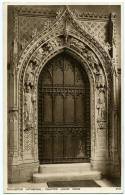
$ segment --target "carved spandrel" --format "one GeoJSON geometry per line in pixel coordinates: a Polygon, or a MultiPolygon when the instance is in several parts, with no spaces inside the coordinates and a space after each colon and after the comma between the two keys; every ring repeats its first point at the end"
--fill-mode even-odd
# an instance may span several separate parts
{"type": "MultiPolygon", "coordinates": [[[[21,43],[25,41],[23,40],[27,40],[28,42],[29,43],[40,34],[46,30],[47,31],[49,27],[49,25],[51,22],[46,18],[40,17],[42,16],[37,17],[33,17],[29,15],[26,16],[23,12],[23,14],[18,16],[18,24],[16,24],[20,26],[16,26],[20,29],[19,30],[18,34],[20,46],[23,44],[21,43]]],[[[23,48],[21,47],[20,47],[21,51],[23,48]]],[[[25,48],[27,44],[23,46],[25,47],[24,48],[25,48]]]]}
{"type": "Polygon", "coordinates": [[[70,41],[70,47],[73,48],[82,54],[82,56],[86,59],[90,66],[95,72],[98,71],[100,64],[98,59],[94,53],[89,49],[87,47],[85,44],[77,39],[73,38],[71,38],[70,41]]]}

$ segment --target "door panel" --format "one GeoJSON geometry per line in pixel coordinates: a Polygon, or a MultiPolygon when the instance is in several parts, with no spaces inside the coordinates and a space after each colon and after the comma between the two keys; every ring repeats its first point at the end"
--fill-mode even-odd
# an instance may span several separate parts
{"type": "Polygon", "coordinates": [[[82,95],[79,95],[76,99],[76,122],[79,123],[83,124],[85,122],[84,119],[84,109],[85,111],[84,104],[84,100],[82,95]]]}
{"type": "Polygon", "coordinates": [[[52,122],[52,97],[49,95],[45,95],[44,98],[43,102],[44,101],[43,109],[44,108],[43,112],[44,116],[44,122],[50,122],[48,123],[52,122]]]}
{"type": "Polygon", "coordinates": [[[42,160],[43,158],[43,164],[44,162],[49,163],[49,162],[52,163],[52,153],[53,155],[52,146],[52,139],[51,135],[45,133],[45,134],[41,136],[41,141],[42,143],[41,148],[39,145],[39,151],[41,155],[42,160]]]}
{"type": "Polygon", "coordinates": [[[54,137],[54,142],[53,147],[54,145],[53,151],[54,155],[53,158],[56,159],[56,162],[60,162],[60,159],[64,158],[63,157],[63,135],[59,134],[61,135],[57,134],[55,134],[54,137]]]}
{"type": "Polygon", "coordinates": [[[55,100],[54,111],[55,121],[54,119],[55,123],[63,123],[63,100],[64,102],[63,97],[64,96],[58,95],[56,97],[55,95],[55,100]],[[57,113],[59,114],[56,114],[57,113]]]}
{"type": "Polygon", "coordinates": [[[62,53],[49,61],[43,69],[41,73],[39,78],[38,89],[38,143],[39,159],[40,163],[57,163],[80,162],[88,162],[90,159],[90,102],[90,88],[88,78],[85,71],[77,61],[70,56],[64,53],[62,53]]]}
{"type": "Polygon", "coordinates": [[[65,99],[65,108],[64,112],[65,116],[65,122],[68,123],[73,123],[74,121],[74,97],[72,95],[68,95],[65,99]]]}

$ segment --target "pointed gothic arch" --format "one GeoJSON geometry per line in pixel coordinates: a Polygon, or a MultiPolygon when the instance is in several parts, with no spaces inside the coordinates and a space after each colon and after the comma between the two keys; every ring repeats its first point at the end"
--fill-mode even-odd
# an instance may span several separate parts
{"type": "MultiPolygon", "coordinates": [[[[37,56],[30,58],[29,64],[25,70],[24,75],[21,82],[19,83],[21,84],[20,91],[22,88],[22,98],[20,93],[20,97],[21,99],[25,99],[26,94],[27,96],[26,89],[26,88],[29,84],[29,86],[33,87],[34,91],[32,91],[34,100],[34,106],[33,110],[35,111],[33,115],[34,115],[35,120],[33,124],[35,125],[34,130],[36,137],[34,141],[35,142],[37,142],[37,130],[38,132],[37,125],[37,107],[35,106],[37,101],[37,84],[39,75],[42,69],[47,62],[48,61],[53,57],[59,53],[60,51],[65,50],[69,51],[69,52],[75,54],[73,55],[78,56],[80,57],[76,57],[82,60],[80,61],[84,61],[84,65],[90,80],[92,86],[92,82],[94,86],[90,88],[95,89],[96,89],[96,93],[92,92],[90,93],[95,95],[92,95],[95,96],[95,101],[94,98],[90,101],[92,101],[91,105],[95,105],[95,108],[91,108],[93,112],[92,114],[93,116],[93,122],[92,129],[97,129],[97,127],[100,126],[98,129],[102,131],[101,129],[105,130],[106,135],[102,138],[104,139],[105,137],[105,141],[107,140],[106,136],[108,133],[108,129],[107,125],[108,121],[107,121],[108,116],[103,116],[101,116],[105,118],[98,120],[96,114],[97,110],[101,109],[100,108],[96,108],[96,104],[98,100],[96,98],[98,95],[106,102],[101,102],[101,104],[104,104],[104,110],[101,111],[105,113],[104,115],[106,115],[108,106],[107,104],[108,102],[108,95],[105,89],[108,87],[105,74],[103,69],[99,60],[93,52],[87,48],[86,48],[84,44],[83,44],[82,48],[85,55],[81,56],[80,54],[78,55],[78,51],[80,53],[81,47],[80,49],[78,46],[78,42],[75,46],[74,41],[75,39],[73,38],[71,43],[71,48],[70,48],[63,46],[59,49],[59,48],[54,51],[54,48],[50,51],[48,51],[48,55],[43,57],[45,58],[42,61],[39,65],[37,65],[38,61],[38,52],[36,51],[37,52],[37,56]],[[31,76],[31,80],[27,79],[27,75],[29,79],[31,76]],[[32,70],[32,68],[34,66],[34,70],[32,70]],[[33,72],[35,72],[35,73],[33,77],[33,72]],[[30,67],[31,64],[32,66],[32,67],[30,67]]],[[[32,148],[28,147],[28,143],[30,145],[31,140],[25,138],[25,125],[20,128],[23,130],[24,141],[23,139],[24,147],[30,151],[26,152],[26,156],[27,158],[29,152],[31,155],[32,148]],[[26,146],[25,144],[26,141],[26,146]]],[[[33,153],[36,155],[36,159],[38,160],[38,156],[36,151],[33,153]]],[[[20,106],[21,109],[21,104],[24,105],[24,102],[22,103],[19,98],[20,106]]],[[[47,45],[45,46],[49,48],[49,44],[51,44],[52,43],[48,41],[48,47],[47,45]]],[[[92,143],[94,143],[95,137],[94,135],[92,143]]],[[[107,152],[108,148],[106,148],[105,153],[106,156],[107,152]]],[[[23,113],[25,113],[25,108],[23,108],[23,113]]],[[[24,148],[22,148],[22,151],[25,152],[24,148]]],[[[99,142],[99,143],[103,142],[104,145],[104,141],[100,141],[99,142]]],[[[23,123],[19,123],[21,124],[25,124],[24,123],[24,121],[22,121],[23,123]]],[[[106,147],[109,146],[107,142],[106,147]]],[[[26,135],[27,133],[29,131],[26,131],[26,135]]],[[[94,148],[91,149],[94,151],[94,148]]],[[[28,137],[30,138],[29,134],[28,137]]],[[[37,144],[36,147],[34,148],[37,148],[37,144]]],[[[95,132],[92,133],[95,134],[95,132]]],[[[46,52],[47,54],[47,49],[46,52]]]]}

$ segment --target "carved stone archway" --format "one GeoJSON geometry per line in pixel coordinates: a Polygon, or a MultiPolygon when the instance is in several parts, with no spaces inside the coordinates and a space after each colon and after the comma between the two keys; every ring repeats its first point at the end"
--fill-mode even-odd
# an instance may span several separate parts
{"type": "Polygon", "coordinates": [[[58,54],[64,51],[68,53],[68,52],[76,58],[83,64],[84,64],[84,68],[89,78],[91,89],[91,159],[91,164],[94,169],[101,170],[104,174],[108,171],[107,168],[107,163],[109,163],[109,139],[108,137],[111,124],[110,119],[110,113],[109,106],[112,100],[111,92],[106,89],[112,89],[112,77],[111,60],[109,54],[102,48],[98,42],[87,33],[83,29],[70,10],[68,8],[62,11],[58,17],[56,23],[46,32],[35,37],[31,42],[26,48],[22,54],[16,69],[16,108],[17,106],[16,115],[16,120],[18,123],[18,150],[15,157],[12,163],[14,168],[12,173],[17,170],[17,165],[22,166],[22,164],[32,167],[27,170],[27,178],[31,177],[33,172],[37,171],[39,165],[38,158],[38,132],[37,115],[38,111],[37,102],[37,95],[38,80],[40,73],[42,69],[48,61],[58,54]]]}

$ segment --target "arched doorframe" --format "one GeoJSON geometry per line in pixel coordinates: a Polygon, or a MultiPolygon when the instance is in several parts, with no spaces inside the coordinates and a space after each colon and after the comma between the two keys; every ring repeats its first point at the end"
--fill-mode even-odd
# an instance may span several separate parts
{"type": "MultiPolygon", "coordinates": [[[[96,141],[97,141],[96,136],[96,126],[97,124],[95,111],[96,109],[96,95],[95,91],[96,87],[96,83],[94,74],[92,68],[89,64],[86,59],[81,56],[78,52],[71,48],[65,47],[63,47],[53,52],[53,55],[50,54],[50,58],[48,57],[44,64],[40,63],[42,64],[40,65],[37,73],[38,77],[36,80],[35,85],[35,86],[38,86],[38,80],[40,73],[45,65],[46,65],[46,63],[58,54],[63,52],[64,51],[71,54],[74,57],[82,64],[88,76],[90,84],[90,104],[91,122],[91,159],[90,161],[93,168],[98,169],[97,165],[98,167],[97,161],[100,163],[100,162],[101,161],[97,160],[96,152],[96,146],[97,148],[96,143],[97,145],[96,141]]],[[[105,160],[107,161],[107,157],[106,155],[105,157],[106,159],[103,157],[103,167],[104,169],[105,160]]],[[[105,146],[106,151],[104,152],[108,152],[107,149],[108,149],[107,147],[108,143],[106,143],[105,146]]],[[[36,129],[36,134],[38,134],[38,129],[36,129]]],[[[106,134],[104,138],[107,139],[106,134]]],[[[38,118],[38,115],[36,115],[36,118],[38,118]]],[[[37,151],[37,157],[38,155],[38,149],[37,151]]],[[[37,87],[36,88],[36,94],[37,92],[37,87]]],[[[100,148],[100,144],[99,142],[99,146],[100,148]]],[[[37,111],[36,114],[38,113],[37,111]]],[[[38,97],[38,94],[37,95],[38,97]]],[[[100,167],[99,168],[100,170],[100,167]]]]}
{"type": "MultiPolygon", "coordinates": [[[[57,47],[54,48],[50,50],[51,40],[49,42],[49,39],[45,46],[46,48],[50,48],[45,50],[45,55],[40,64],[37,63],[40,61],[40,58],[38,50],[37,50],[36,54],[31,56],[26,65],[24,72],[24,76],[22,76],[23,80],[22,79],[21,86],[23,83],[23,102],[24,100],[26,95],[27,95],[25,90],[27,85],[27,76],[31,77],[33,81],[28,81],[31,86],[33,87],[32,96],[34,99],[33,108],[30,110],[33,110],[33,120],[34,120],[33,124],[34,124],[33,130],[34,131],[30,130],[31,131],[25,130],[25,121],[23,117],[23,128],[22,126],[23,132],[22,131],[23,137],[23,142],[22,153],[23,159],[27,161],[27,158],[31,159],[34,158],[36,162],[37,160],[38,162],[38,145],[37,140],[38,142],[37,134],[38,136],[37,119],[37,88],[39,75],[42,69],[47,62],[49,60],[59,53],[63,51],[64,50],[66,50],[76,57],[85,65],[84,67],[88,75],[91,85],[91,142],[92,147],[91,149],[92,153],[91,158],[91,162],[94,168],[96,169],[100,169],[105,166],[105,159],[107,162],[108,158],[107,157],[108,151],[107,134],[108,136],[107,117],[109,116],[101,116],[99,117],[105,117],[105,120],[104,120],[100,118],[99,122],[96,115],[97,109],[97,101],[96,97],[101,94],[100,98],[102,97],[103,101],[106,101],[101,103],[102,108],[102,112],[107,113],[108,101],[107,97],[107,93],[104,92],[104,87],[106,90],[107,86],[107,83],[103,67],[98,58],[93,52],[93,51],[87,48],[85,51],[85,44],[83,44],[83,50],[87,55],[87,57],[81,55],[80,52],[81,48],[78,47],[78,39],[76,45],[72,47],[72,43],[75,44],[73,43],[75,42],[70,42],[70,47],[61,46],[57,47]],[[33,78],[32,71],[30,66],[34,66],[35,67],[34,76],[33,78]],[[104,133],[104,135],[98,136],[97,129],[100,130],[100,133],[104,133]],[[100,144],[103,143],[103,145],[101,151],[100,150],[100,144]],[[99,73],[100,71],[100,78],[99,78],[97,73],[99,73]],[[96,73],[97,74],[97,78],[95,78],[96,73]],[[92,60],[94,60],[94,63],[92,63],[92,60]],[[30,136],[32,137],[30,141],[30,136]],[[32,132],[32,136],[30,135],[31,133],[32,132]],[[102,156],[102,152],[103,150],[103,154],[102,156]],[[27,133],[30,132],[29,134],[27,133]],[[29,135],[24,135],[27,134],[29,135]],[[98,146],[96,145],[99,144],[98,146]],[[28,151],[26,150],[29,149],[28,151]]],[[[26,113],[25,108],[27,111],[27,108],[23,107],[23,113],[26,113]]],[[[21,104],[23,105],[26,103],[24,102],[21,104]]],[[[32,103],[30,99],[30,106],[31,104],[32,103]]],[[[22,102],[19,99],[20,103],[22,102]]],[[[41,48],[38,49],[41,50],[41,48]]],[[[98,109],[100,109],[99,106],[98,109]]]]}
{"type": "MultiPolygon", "coordinates": [[[[19,60],[18,64],[16,68],[15,85],[16,92],[15,93],[15,104],[17,108],[17,115],[16,119],[18,123],[18,155],[13,158],[13,164],[17,165],[25,163],[36,164],[35,167],[38,167],[38,144],[37,113],[37,85],[39,74],[43,67],[47,62],[49,60],[59,53],[64,49],[70,52],[82,62],[82,64],[85,64],[85,68],[91,83],[91,96],[93,96],[94,101],[91,105],[91,110],[94,110],[91,114],[91,140],[92,140],[91,144],[92,148],[91,163],[94,169],[101,170],[103,173],[108,172],[107,167],[108,169],[107,163],[109,163],[109,147],[108,145],[109,141],[108,134],[111,121],[109,121],[109,106],[112,100],[111,91],[106,90],[110,87],[112,90],[112,69],[110,57],[100,45],[97,41],[94,40],[91,36],[84,32],[82,28],[77,26],[76,32],[69,30],[67,35],[64,30],[62,33],[62,27],[60,27],[60,23],[55,24],[55,31],[52,29],[49,31],[34,38],[30,44],[26,48],[22,54],[19,60]],[[33,89],[29,92],[25,87],[29,85],[33,89]],[[33,127],[28,121],[26,120],[32,121],[33,127]],[[100,101],[99,97],[101,100],[100,104],[96,103],[100,101]],[[29,123],[29,127],[25,125],[29,123]],[[99,115],[96,114],[99,112],[99,115]]],[[[31,168],[29,172],[30,176],[33,171],[35,170],[31,168]]]]}

